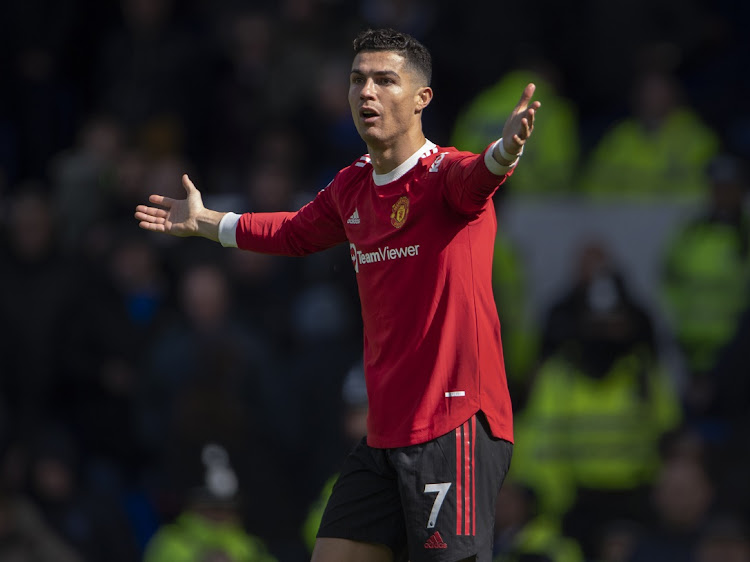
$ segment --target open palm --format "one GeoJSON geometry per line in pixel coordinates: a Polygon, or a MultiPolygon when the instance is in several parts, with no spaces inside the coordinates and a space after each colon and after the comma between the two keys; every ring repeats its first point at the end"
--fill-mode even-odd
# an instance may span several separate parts
{"type": "Polygon", "coordinates": [[[504,125],[502,137],[505,145],[505,150],[511,154],[519,154],[525,143],[533,131],[535,114],[541,105],[539,101],[531,101],[535,88],[535,84],[528,84],[525,88],[519,101],[504,125]]]}
{"type": "Polygon", "coordinates": [[[187,195],[185,199],[176,199],[159,195],[153,195],[149,196],[149,202],[160,207],[153,207],[141,205],[136,207],[135,217],[139,222],[139,227],[150,231],[167,233],[176,236],[192,236],[198,234],[198,217],[205,209],[200,193],[186,174],[181,179],[187,195]]]}

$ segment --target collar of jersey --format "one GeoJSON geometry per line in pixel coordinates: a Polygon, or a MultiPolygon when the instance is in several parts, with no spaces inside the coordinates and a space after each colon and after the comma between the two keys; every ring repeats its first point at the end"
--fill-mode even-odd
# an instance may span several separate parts
{"type": "Polygon", "coordinates": [[[427,139],[421,148],[420,148],[405,161],[393,170],[385,174],[377,174],[373,169],[372,177],[376,186],[382,186],[397,180],[416,165],[419,159],[423,157],[437,145],[427,139]]]}

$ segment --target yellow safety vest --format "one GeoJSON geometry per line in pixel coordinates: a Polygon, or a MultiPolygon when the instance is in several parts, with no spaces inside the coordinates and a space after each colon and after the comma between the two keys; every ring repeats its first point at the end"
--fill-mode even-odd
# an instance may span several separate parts
{"type": "Polygon", "coordinates": [[[661,436],[679,422],[681,413],[678,395],[663,370],[649,367],[649,362],[634,352],[617,360],[607,374],[600,378],[589,377],[563,358],[554,357],[545,362],[538,372],[525,407],[516,418],[514,458],[510,475],[536,490],[543,512],[561,515],[572,503],[578,488],[610,490],[627,490],[649,483],[659,466],[658,442],[661,436]]]}
{"type": "Polygon", "coordinates": [[[521,92],[528,83],[535,83],[537,96],[543,100],[543,109],[539,113],[533,135],[517,169],[508,181],[508,187],[515,193],[527,195],[570,192],[573,177],[577,170],[580,154],[580,145],[577,113],[572,103],[556,94],[553,87],[537,73],[524,70],[515,70],[504,75],[501,80],[480,93],[457,117],[450,142],[458,149],[480,153],[492,142],[500,137],[509,112],[518,102],[521,92]]]}
{"type": "Polygon", "coordinates": [[[705,169],[711,159],[717,154],[719,147],[719,137],[690,110],[683,108],[672,112],[658,130],[648,131],[634,119],[626,119],[614,125],[603,137],[593,151],[583,173],[582,190],[585,194],[636,198],[641,199],[666,198],[690,200],[705,195],[707,188],[705,169]]]}

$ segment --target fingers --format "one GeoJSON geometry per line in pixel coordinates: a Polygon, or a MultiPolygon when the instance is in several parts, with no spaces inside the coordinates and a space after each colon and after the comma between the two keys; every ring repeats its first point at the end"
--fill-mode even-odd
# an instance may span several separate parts
{"type": "Polygon", "coordinates": [[[530,137],[534,128],[535,112],[535,108],[531,107],[524,112],[524,116],[520,120],[520,127],[514,138],[518,138],[522,143],[530,137]]]}
{"type": "Polygon", "coordinates": [[[525,117],[520,120],[520,126],[518,131],[514,134],[513,139],[516,142],[521,145],[528,139],[531,134],[533,127],[529,120],[525,117]]]}
{"type": "Polygon", "coordinates": [[[139,222],[139,227],[146,230],[161,232],[165,232],[165,225],[167,217],[167,212],[161,209],[139,205],[136,209],[134,216],[139,222]]]}
{"type": "Polygon", "coordinates": [[[521,111],[526,109],[532,97],[536,87],[534,83],[529,83],[524,89],[517,105],[517,109],[521,111]]]}
{"type": "Polygon", "coordinates": [[[529,108],[526,113],[526,116],[522,119],[522,123],[527,130],[528,135],[533,131],[534,125],[535,116],[535,112],[534,108],[529,108]]]}
{"type": "MultiPolygon", "coordinates": [[[[168,211],[164,209],[142,205],[137,205],[134,216],[139,222],[139,227],[146,230],[164,232],[168,215],[168,211]]],[[[158,195],[151,195],[148,200],[155,204],[161,205],[168,209],[171,207],[174,200],[170,198],[158,195]]]]}
{"type": "Polygon", "coordinates": [[[165,224],[158,224],[145,221],[140,221],[138,224],[140,228],[146,230],[154,232],[166,232],[165,224]]]}
{"type": "Polygon", "coordinates": [[[145,206],[143,204],[136,207],[135,217],[139,222],[139,227],[145,230],[160,232],[165,232],[165,227],[167,212],[163,210],[145,206]]]}
{"type": "MultiPolygon", "coordinates": [[[[139,227],[145,230],[160,232],[170,232],[174,231],[169,218],[173,207],[178,200],[169,197],[153,194],[148,197],[149,202],[160,207],[153,207],[145,205],[137,205],[134,215],[139,222],[139,227]]],[[[182,179],[183,186],[188,196],[199,192],[190,179],[187,174],[183,174],[182,179]]]]}
{"type": "Polygon", "coordinates": [[[143,216],[142,220],[147,220],[150,218],[162,220],[167,218],[168,214],[167,210],[147,206],[143,205],[138,205],[136,209],[135,217],[141,219],[143,216]]]}
{"type": "Polygon", "coordinates": [[[154,194],[149,196],[149,201],[154,204],[162,206],[168,209],[172,207],[174,200],[173,198],[163,196],[154,194]]]}

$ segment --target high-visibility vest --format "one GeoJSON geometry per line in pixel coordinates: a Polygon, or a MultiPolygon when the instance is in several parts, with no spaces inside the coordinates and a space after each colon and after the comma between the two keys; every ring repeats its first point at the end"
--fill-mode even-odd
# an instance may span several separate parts
{"type": "Polygon", "coordinates": [[[303,523],[301,532],[302,538],[309,552],[312,553],[316,541],[317,535],[325,508],[332,493],[333,487],[339,476],[339,472],[330,477],[324,484],[318,497],[308,510],[306,517],[303,523]]]}
{"type": "Polygon", "coordinates": [[[494,295],[502,330],[503,352],[507,377],[512,390],[525,388],[529,374],[537,357],[540,337],[529,312],[526,290],[527,285],[522,263],[513,244],[502,231],[498,230],[493,253],[492,280],[494,295]]]}
{"type": "Polygon", "coordinates": [[[663,282],[663,294],[666,308],[673,332],[684,353],[688,367],[693,374],[703,374],[713,367],[719,350],[729,341],[735,332],[741,314],[750,303],[750,269],[747,257],[747,230],[736,226],[707,220],[692,224],[680,232],[670,244],[666,255],[663,282]]]}
{"type": "Polygon", "coordinates": [[[262,540],[245,532],[241,524],[225,522],[218,524],[191,512],[185,512],[177,517],[175,521],[160,528],[146,546],[143,562],[199,562],[212,552],[223,552],[232,560],[238,562],[276,562],[276,558],[271,555],[262,540]]]}
{"type": "Polygon", "coordinates": [[[646,130],[635,118],[628,118],[612,126],[594,148],[583,170],[581,190],[586,194],[636,198],[640,199],[669,198],[680,200],[691,200],[703,196],[707,189],[705,168],[719,150],[719,140],[717,134],[703,123],[695,113],[685,107],[672,111],[657,130],[646,130]]]}
{"type": "Polygon", "coordinates": [[[521,556],[534,554],[547,556],[553,562],[583,562],[584,558],[579,545],[575,540],[562,535],[559,523],[547,516],[538,516],[525,524],[513,539],[513,543],[507,551],[498,554],[493,558],[493,562],[517,562],[521,556]]]}
{"type": "Polygon", "coordinates": [[[537,374],[525,407],[516,417],[514,457],[510,475],[536,490],[543,511],[561,514],[573,503],[577,488],[609,490],[629,490],[650,483],[659,466],[658,441],[664,433],[677,425],[681,418],[679,398],[665,372],[636,352],[615,361],[609,372],[599,378],[589,376],[563,358],[553,356],[543,364],[537,374]]]}
{"type": "Polygon", "coordinates": [[[525,70],[515,70],[504,75],[498,82],[481,92],[458,114],[451,138],[451,144],[459,149],[480,153],[492,142],[500,137],[509,112],[517,104],[523,90],[528,83],[536,84],[535,96],[543,100],[543,108],[537,116],[533,135],[517,169],[508,181],[507,188],[518,194],[564,193],[570,192],[573,178],[579,162],[580,148],[578,117],[573,104],[556,93],[552,85],[537,73],[525,70]]]}

